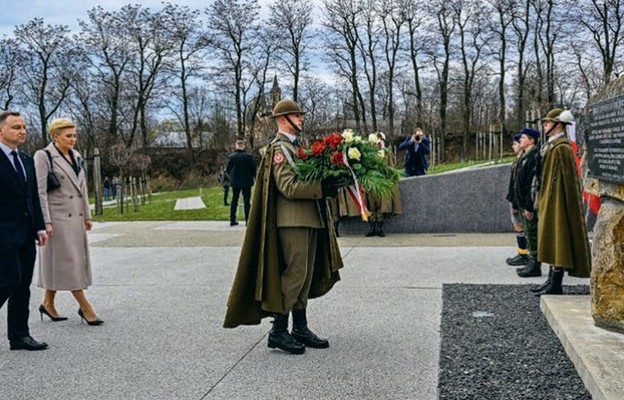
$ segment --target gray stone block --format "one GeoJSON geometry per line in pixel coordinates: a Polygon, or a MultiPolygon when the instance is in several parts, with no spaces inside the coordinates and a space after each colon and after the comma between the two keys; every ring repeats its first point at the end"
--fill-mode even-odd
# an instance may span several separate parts
{"type": "MultiPolygon", "coordinates": [[[[384,230],[388,233],[472,233],[476,232],[487,233],[507,232],[512,230],[509,213],[509,205],[505,198],[507,193],[510,173],[510,164],[482,167],[478,167],[440,174],[406,178],[400,180],[400,188],[403,214],[388,218],[384,224],[384,230]]],[[[367,231],[367,226],[357,217],[346,219],[341,225],[341,232],[358,233],[367,231]]]]}

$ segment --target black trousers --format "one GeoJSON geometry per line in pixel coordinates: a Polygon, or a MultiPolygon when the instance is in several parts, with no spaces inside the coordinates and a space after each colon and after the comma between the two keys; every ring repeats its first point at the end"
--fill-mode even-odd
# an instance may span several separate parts
{"type": "Polygon", "coordinates": [[[9,341],[30,335],[28,325],[30,293],[30,286],[32,281],[36,252],[34,239],[28,238],[25,243],[20,246],[13,246],[0,244],[0,308],[8,301],[7,320],[9,341]]]}
{"type": "Polygon", "coordinates": [[[240,187],[232,186],[233,192],[230,208],[230,221],[235,222],[237,218],[237,214],[239,199],[241,192],[243,196],[244,208],[245,221],[247,221],[249,216],[250,209],[251,187],[240,187]]]}
{"type": "Polygon", "coordinates": [[[230,186],[225,185],[223,186],[224,200],[224,205],[227,205],[228,203],[229,190],[230,186]]]}

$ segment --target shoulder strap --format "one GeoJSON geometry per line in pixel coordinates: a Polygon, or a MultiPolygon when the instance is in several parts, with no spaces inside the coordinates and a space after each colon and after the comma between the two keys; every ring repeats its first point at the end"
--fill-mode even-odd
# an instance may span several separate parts
{"type": "Polygon", "coordinates": [[[49,161],[50,167],[51,172],[54,173],[54,169],[52,159],[50,152],[46,149],[43,150],[46,152],[49,161]]]}

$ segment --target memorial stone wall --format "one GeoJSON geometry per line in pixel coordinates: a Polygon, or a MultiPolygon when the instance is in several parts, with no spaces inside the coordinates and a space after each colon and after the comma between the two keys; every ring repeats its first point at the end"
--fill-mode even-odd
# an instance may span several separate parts
{"type": "Polygon", "coordinates": [[[588,122],[585,133],[588,149],[588,176],[598,180],[598,193],[603,201],[599,212],[594,230],[595,234],[592,249],[591,294],[592,300],[592,315],[596,326],[618,332],[624,333],[624,77],[621,77],[609,85],[587,105],[586,114],[588,122]]]}

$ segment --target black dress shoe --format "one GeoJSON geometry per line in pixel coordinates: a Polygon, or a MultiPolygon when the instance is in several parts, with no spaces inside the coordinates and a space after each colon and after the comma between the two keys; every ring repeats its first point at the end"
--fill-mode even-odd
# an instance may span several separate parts
{"type": "Polygon", "coordinates": [[[81,324],[83,320],[89,325],[92,326],[98,326],[103,324],[105,322],[97,318],[95,320],[91,321],[87,320],[83,313],[81,309],[79,309],[78,312],[78,314],[81,318],[81,324]]]}
{"type": "Polygon", "coordinates": [[[277,332],[269,332],[269,334],[267,346],[270,348],[278,348],[286,352],[293,354],[303,354],[305,351],[305,346],[293,338],[287,331],[277,332]]]}
{"type": "Polygon", "coordinates": [[[230,221],[230,226],[235,226],[240,224],[236,221],[232,221],[231,223],[230,221]]]}
{"type": "Polygon", "coordinates": [[[292,334],[293,338],[298,342],[308,347],[315,348],[328,348],[329,344],[328,339],[320,338],[310,330],[306,327],[302,329],[300,328],[292,328],[292,334]]]}
{"type": "Polygon", "coordinates": [[[43,350],[48,347],[47,343],[43,342],[38,342],[30,336],[26,336],[18,339],[14,339],[10,341],[10,350],[25,350],[34,351],[43,350]]]}
{"type": "Polygon", "coordinates": [[[51,320],[55,322],[64,321],[68,319],[67,317],[59,317],[61,316],[56,317],[52,316],[42,304],[39,307],[40,317],[43,322],[43,315],[47,315],[51,320]]]}
{"type": "Polygon", "coordinates": [[[523,267],[516,270],[518,276],[523,278],[530,277],[536,277],[541,276],[541,263],[533,260],[530,263],[523,267]]]}
{"type": "Polygon", "coordinates": [[[529,257],[526,255],[517,254],[515,257],[508,258],[506,259],[506,263],[511,266],[518,266],[527,265],[530,261],[529,257]]]}

